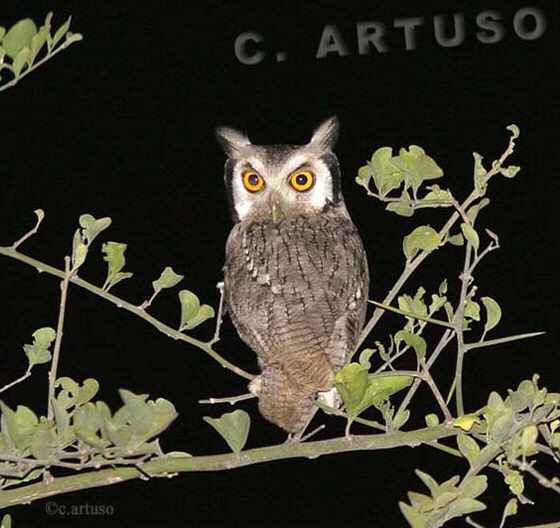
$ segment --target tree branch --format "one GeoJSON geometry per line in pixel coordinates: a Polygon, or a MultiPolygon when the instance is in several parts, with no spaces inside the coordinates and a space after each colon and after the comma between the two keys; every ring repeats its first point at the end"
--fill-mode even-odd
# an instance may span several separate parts
{"type": "Polygon", "coordinates": [[[440,425],[413,431],[371,435],[359,435],[305,443],[291,442],[273,446],[247,450],[237,454],[233,453],[205,456],[160,458],[141,464],[142,470],[128,467],[93,471],[81,474],[55,478],[49,483],[40,483],[25,485],[20,488],[3,491],[0,495],[0,509],[74,491],[115,484],[149,475],[163,477],[170,477],[177,473],[190,472],[228,470],[276,460],[295,458],[315,458],[319,456],[346,452],[382,450],[400,447],[414,447],[440,439],[457,435],[461,430],[457,428],[440,425]]]}
{"type": "MultiPolygon", "coordinates": [[[[169,337],[178,340],[183,341],[196,347],[203,351],[225,368],[248,380],[254,379],[254,375],[247,372],[231,363],[215,351],[210,345],[178,331],[168,326],[143,310],[138,306],[132,304],[74,275],[70,278],[70,282],[82,288],[111,302],[117,306],[136,315],[144,320],[169,337]]],[[[0,254],[19,261],[34,267],[37,271],[44,272],[59,278],[64,279],[64,272],[60,270],[19,252],[9,247],[4,247],[0,246],[0,254]]]]}

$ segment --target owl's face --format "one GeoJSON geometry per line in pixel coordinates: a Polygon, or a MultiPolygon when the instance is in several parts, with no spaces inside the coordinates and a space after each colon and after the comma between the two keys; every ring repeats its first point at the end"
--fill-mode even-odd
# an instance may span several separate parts
{"type": "Polygon", "coordinates": [[[340,173],[338,161],[332,150],[337,134],[338,126],[336,118],[331,118],[320,125],[313,135],[310,142],[301,146],[283,145],[253,145],[245,135],[233,129],[222,127],[217,130],[217,136],[228,157],[225,168],[225,177],[235,221],[247,219],[269,219],[275,224],[283,220],[302,213],[318,214],[329,205],[341,203],[340,184],[340,173]]]}

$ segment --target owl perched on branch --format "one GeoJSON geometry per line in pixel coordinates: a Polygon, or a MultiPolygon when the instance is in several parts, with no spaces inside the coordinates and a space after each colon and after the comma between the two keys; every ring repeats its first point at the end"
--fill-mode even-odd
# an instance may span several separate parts
{"type": "Polygon", "coordinates": [[[253,145],[245,134],[224,126],[217,130],[217,136],[228,157],[225,166],[225,179],[235,224],[227,241],[224,273],[226,308],[241,338],[258,356],[261,373],[250,384],[250,390],[258,396],[260,412],[265,418],[291,433],[300,432],[313,414],[313,401],[318,394],[332,389],[335,375],[353,352],[364,322],[369,284],[368,266],[362,242],[345,206],[341,192],[339,163],[332,149],[337,137],[338,123],[334,117],[319,125],[308,144],[301,145],[253,145]]]}

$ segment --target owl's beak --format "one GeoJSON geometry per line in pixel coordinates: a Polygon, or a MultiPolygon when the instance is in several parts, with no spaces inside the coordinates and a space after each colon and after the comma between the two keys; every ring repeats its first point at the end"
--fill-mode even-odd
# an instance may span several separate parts
{"type": "Polygon", "coordinates": [[[280,200],[273,193],[269,200],[269,205],[271,218],[273,225],[278,225],[282,220],[284,216],[280,203],[280,200]]]}

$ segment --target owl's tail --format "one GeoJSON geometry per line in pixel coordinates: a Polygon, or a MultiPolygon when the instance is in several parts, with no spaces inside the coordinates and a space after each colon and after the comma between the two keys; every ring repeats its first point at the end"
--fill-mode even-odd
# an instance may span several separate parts
{"type": "Polygon", "coordinates": [[[315,391],[303,391],[288,378],[281,366],[266,366],[260,376],[259,399],[259,411],[267,420],[277,425],[289,433],[301,432],[313,414],[315,408],[313,402],[315,391]]]}

